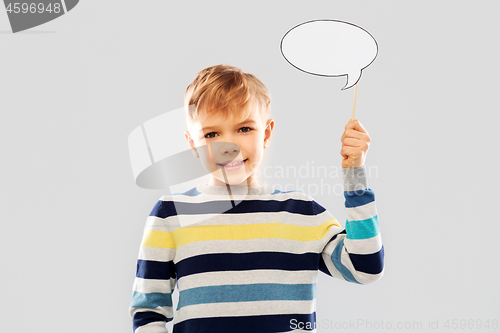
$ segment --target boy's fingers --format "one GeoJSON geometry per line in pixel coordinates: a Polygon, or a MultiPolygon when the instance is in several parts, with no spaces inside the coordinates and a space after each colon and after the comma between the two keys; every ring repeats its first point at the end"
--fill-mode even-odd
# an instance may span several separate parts
{"type": "Polygon", "coordinates": [[[364,133],[360,131],[353,129],[346,129],[341,137],[341,142],[343,142],[345,138],[355,138],[361,140],[363,140],[369,142],[371,141],[369,136],[368,133],[364,133]]]}
{"type": "Polygon", "coordinates": [[[361,123],[356,119],[352,120],[351,118],[345,127],[345,129],[354,129],[364,133],[368,133],[367,131],[361,123]]]}
{"type": "Polygon", "coordinates": [[[345,146],[356,147],[360,147],[363,145],[363,141],[355,138],[347,138],[343,140],[343,145],[345,146]]]}

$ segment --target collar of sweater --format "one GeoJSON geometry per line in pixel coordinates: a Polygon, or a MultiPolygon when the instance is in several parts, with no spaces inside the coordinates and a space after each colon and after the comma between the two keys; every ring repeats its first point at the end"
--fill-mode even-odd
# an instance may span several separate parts
{"type": "Polygon", "coordinates": [[[205,184],[201,184],[196,187],[199,192],[204,194],[215,195],[263,195],[270,194],[274,191],[272,186],[265,184],[261,187],[233,186],[229,185],[221,186],[214,186],[205,184]]]}

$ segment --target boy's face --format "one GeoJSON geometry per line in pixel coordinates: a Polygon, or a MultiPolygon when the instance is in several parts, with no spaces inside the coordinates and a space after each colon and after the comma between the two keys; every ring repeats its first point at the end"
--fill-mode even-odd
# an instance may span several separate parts
{"type": "Polygon", "coordinates": [[[261,187],[254,173],[262,159],[264,148],[268,148],[274,124],[271,118],[264,123],[259,111],[253,106],[249,117],[241,122],[236,121],[235,117],[231,114],[229,118],[225,120],[220,114],[215,114],[204,122],[197,122],[191,125],[191,133],[186,130],[185,135],[191,148],[196,148],[202,163],[211,175],[208,185],[217,186],[234,185],[238,186],[261,187]],[[233,164],[244,160],[242,164],[232,167],[223,165],[229,163],[233,164]]]}

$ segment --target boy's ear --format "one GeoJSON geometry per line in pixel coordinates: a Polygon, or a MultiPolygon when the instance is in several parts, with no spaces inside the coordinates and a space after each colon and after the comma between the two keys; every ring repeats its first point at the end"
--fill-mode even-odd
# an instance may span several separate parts
{"type": "Polygon", "coordinates": [[[268,148],[267,147],[271,138],[275,123],[273,119],[268,119],[264,131],[264,148],[268,148]]]}

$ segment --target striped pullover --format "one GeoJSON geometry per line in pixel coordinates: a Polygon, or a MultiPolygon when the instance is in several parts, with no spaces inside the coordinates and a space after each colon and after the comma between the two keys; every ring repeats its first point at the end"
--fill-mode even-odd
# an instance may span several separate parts
{"type": "Polygon", "coordinates": [[[199,185],[185,192],[161,196],[147,219],[139,252],[131,302],[129,311],[135,333],[169,333],[165,323],[173,320],[173,333],[215,333],[316,332],[316,291],[318,271],[339,279],[358,284],[370,283],[382,278],[384,267],[384,249],[381,241],[374,192],[368,188],[364,166],[357,168],[342,169],[343,174],[345,205],[348,216],[343,229],[331,213],[304,192],[274,190],[271,186],[255,187],[230,186],[230,193],[225,186],[199,185]],[[176,285],[179,293],[178,303],[174,311],[172,295],[176,285]]]}

